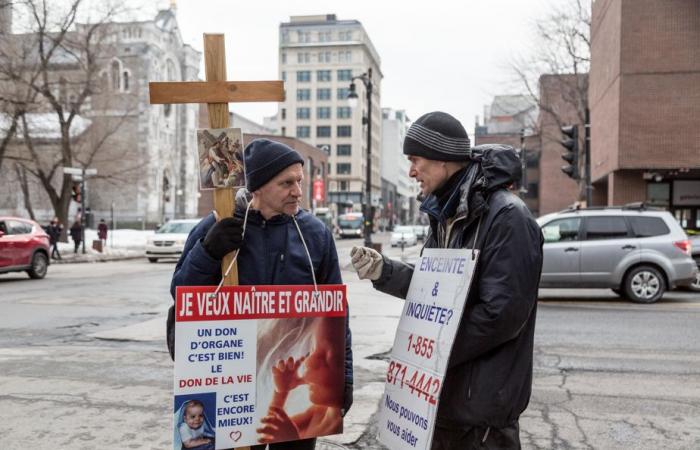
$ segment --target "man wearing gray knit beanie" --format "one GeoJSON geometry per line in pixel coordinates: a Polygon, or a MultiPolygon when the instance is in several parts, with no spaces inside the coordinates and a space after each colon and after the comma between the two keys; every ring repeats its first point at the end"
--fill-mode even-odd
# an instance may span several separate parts
{"type": "MultiPolygon", "coordinates": [[[[317,217],[300,207],[304,186],[304,157],[284,143],[268,139],[255,139],[245,147],[244,156],[247,190],[236,196],[237,206],[234,217],[220,219],[213,213],[202,220],[191,232],[173,276],[171,291],[174,297],[176,286],[215,286],[221,281],[221,260],[226,255],[237,250],[239,285],[302,285],[343,284],[336,249],[331,231],[317,217]]],[[[285,322],[266,321],[265,334],[259,328],[258,337],[261,342],[275,342],[275,352],[285,355],[286,366],[270,356],[268,366],[259,366],[258,380],[268,380],[271,391],[267,411],[256,428],[259,445],[252,446],[251,450],[314,450],[316,442],[315,435],[331,434],[351,407],[353,400],[353,377],[351,336],[346,309],[346,317],[300,318],[285,322]],[[311,407],[289,417],[288,398],[298,396],[300,390],[307,393],[311,407]],[[293,353],[309,342],[314,342],[310,352],[293,353]],[[345,335],[345,347],[340,346],[345,335]],[[283,337],[287,333],[294,338],[283,337]]],[[[172,352],[175,338],[169,312],[168,345],[172,352]]]]}
{"type": "MultiPolygon", "coordinates": [[[[512,147],[497,145],[471,147],[467,132],[458,120],[445,112],[431,112],[418,118],[407,131],[403,151],[411,162],[409,175],[419,183],[422,201],[420,210],[429,216],[430,231],[425,243],[426,248],[479,249],[479,256],[471,285],[464,302],[464,309],[453,344],[440,396],[432,443],[432,450],[489,448],[520,449],[518,416],[526,409],[531,393],[533,352],[537,294],[542,262],[542,234],[526,205],[506,188],[520,177],[520,162],[512,147]]],[[[357,246],[351,251],[352,263],[361,279],[370,279],[377,290],[405,299],[413,272],[413,266],[384,257],[372,249],[357,246]]]]}

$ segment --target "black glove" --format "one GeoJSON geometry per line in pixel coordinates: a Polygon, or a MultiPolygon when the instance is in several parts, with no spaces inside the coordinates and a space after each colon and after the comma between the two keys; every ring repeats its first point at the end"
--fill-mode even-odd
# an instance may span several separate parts
{"type": "Polygon", "coordinates": [[[343,417],[346,415],[353,403],[353,383],[348,383],[346,382],[344,386],[344,394],[343,405],[341,410],[341,414],[343,417]]]}
{"type": "Polygon", "coordinates": [[[235,217],[229,217],[221,220],[214,225],[208,232],[203,240],[202,245],[206,252],[214,259],[221,260],[224,256],[233,251],[240,248],[242,243],[243,225],[243,219],[235,217]]]}

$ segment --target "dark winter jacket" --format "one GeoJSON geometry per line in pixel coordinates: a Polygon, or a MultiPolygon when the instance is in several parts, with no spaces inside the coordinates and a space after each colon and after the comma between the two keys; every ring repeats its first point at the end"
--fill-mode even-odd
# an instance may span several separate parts
{"type": "MultiPolygon", "coordinates": [[[[526,408],[531,394],[534,336],[537,294],[542,262],[543,235],[528,209],[521,200],[506,189],[520,174],[520,162],[512,148],[498,145],[484,145],[473,148],[478,163],[470,164],[458,180],[454,181],[455,186],[441,197],[427,196],[420,209],[429,215],[431,230],[425,244],[426,248],[473,248],[474,244],[480,251],[475,273],[452,349],[438,408],[438,423],[451,427],[489,426],[501,428],[513,423],[526,408]]],[[[381,278],[373,284],[379,290],[402,298],[406,297],[414,267],[385,258],[381,278]]]]}
{"type": "Polygon", "coordinates": [[[74,222],[70,229],[70,233],[71,237],[74,242],[80,242],[82,239],[82,225],[78,222],[74,222]]]}
{"type": "MultiPolygon", "coordinates": [[[[248,216],[243,245],[238,256],[238,277],[240,285],[288,285],[313,284],[308,258],[301,239],[292,218],[286,215],[279,215],[267,220],[256,210],[251,209],[248,216]]],[[[221,261],[211,258],[202,246],[202,240],[215,221],[213,213],[201,221],[190,233],[181,256],[176,266],[171,285],[171,293],[174,300],[176,286],[194,286],[217,285],[221,279],[221,261]]],[[[337,254],[333,237],[324,224],[309,212],[300,209],[295,217],[308,248],[312,260],[317,284],[342,284],[337,254]]],[[[347,384],[351,384],[353,380],[351,337],[348,321],[346,321],[345,379],[347,384]]],[[[167,335],[169,348],[172,356],[174,347],[174,307],[169,311],[167,335]]],[[[236,215],[242,216],[246,208],[241,208],[239,195],[236,215]]]]}

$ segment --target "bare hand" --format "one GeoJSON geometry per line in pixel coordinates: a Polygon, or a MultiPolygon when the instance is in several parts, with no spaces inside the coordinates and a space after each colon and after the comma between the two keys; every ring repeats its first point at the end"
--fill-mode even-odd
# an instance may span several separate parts
{"type": "Polygon", "coordinates": [[[297,360],[290,356],[286,361],[280,360],[276,365],[272,367],[273,378],[276,390],[279,392],[287,392],[304,383],[303,379],[299,376],[298,371],[299,368],[308,355],[306,355],[297,360]]]}
{"type": "Polygon", "coordinates": [[[299,430],[283,409],[276,407],[270,407],[267,415],[260,420],[264,424],[255,431],[261,435],[258,441],[261,443],[267,443],[279,441],[300,440],[300,435],[299,430]]]}

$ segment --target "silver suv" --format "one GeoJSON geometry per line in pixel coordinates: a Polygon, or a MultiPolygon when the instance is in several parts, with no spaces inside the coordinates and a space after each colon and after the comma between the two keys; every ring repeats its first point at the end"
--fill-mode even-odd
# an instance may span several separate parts
{"type": "Polygon", "coordinates": [[[695,279],[698,268],[691,256],[691,245],[686,233],[668,211],[646,209],[642,203],[623,207],[572,209],[544,216],[537,219],[545,237],[543,269],[540,286],[564,288],[574,287],[591,288],[609,288],[637,303],[652,303],[660,299],[666,290],[679,286],[690,286],[695,279]]]}

